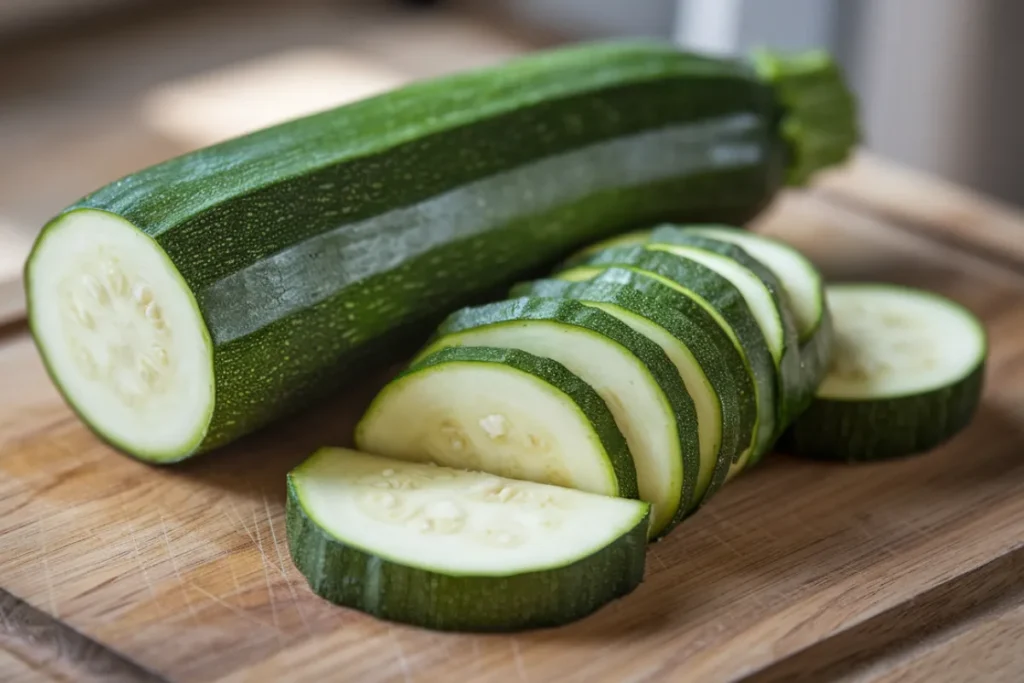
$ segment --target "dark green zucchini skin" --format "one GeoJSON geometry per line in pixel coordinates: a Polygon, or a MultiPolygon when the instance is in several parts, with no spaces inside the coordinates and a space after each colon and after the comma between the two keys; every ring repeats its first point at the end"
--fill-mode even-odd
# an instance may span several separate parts
{"type": "Polygon", "coordinates": [[[560,625],[587,616],[611,600],[633,591],[643,580],[649,513],[632,529],[601,550],[572,564],[543,571],[500,577],[472,577],[448,575],[390,562],[345,544],[325,533],[304,511],[290,474],[287,483],[286,526],[291,557],[297,568],[305,576],[313,592],[331,602],[360,610],[382,619],[439,630],[474,632],[505,632],[560,625]]]}
{"type": "Polygon", "coordinates": [[[863,462],[903,457],[930,450],[946,442],[969,424],[980,404],[984,381],[985,367],[984,362],[959,382],[924,394],[888,399],[849,401],[819,397],[783,436],[778,445],[780,451],[818,459],[851,462],[863,462]]]}

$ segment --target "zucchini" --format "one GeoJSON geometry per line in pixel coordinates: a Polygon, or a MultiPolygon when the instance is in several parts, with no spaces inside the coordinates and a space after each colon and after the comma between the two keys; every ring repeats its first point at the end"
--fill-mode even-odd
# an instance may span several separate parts
{"type": "Polygon", "coordinates": [[[640,247],[615,247],[592,254],[582,264],[555,274],[558,279],[576,282],[591,280],[610,268],[621,268],[652,278],[684,295],[705,310],[728,336],[734,347],[743,359],[754,386],[758,418],[752,433],[751,441],[729,472],[733,476],[770,449],[775,437],[776,407],[776,378],[774,364],[763,334],[741,293],[731,281],[699,262],[682,258],[668,252],[652,250],[640,247]]]}
{"type": "Polygon", "coordinates": [[[359,449],[388,457],[482,471],[501,476],[579,489],[597,494],[636,498],[637,476],[628,447],[605,403],[592,388],[557,362],[517,350],[479,347],[445,348],[424,357],[386,385],[374,399],[355,429],[355,442],[359,449]]]}
{"type": "Polygon", "coordinates": [[[746,220],[769,201],[786,178],[799,182],[811,171],[844,159],[857,135],[848,95],[831,61],[823,58],[760,58],[754,62],[696,56],[656,42],[613,42],[540,53],[506,65],[424,82],[196,151],[120,179],[72,205],[44,227],[30,256],[25,275],[31,328],[48,370],[68,402],[98,434],[123,450],[151,462],[171,462],[222,445],[341,386],[372,362],[398,357],[406,346],[451,310],[554,260],[584,243],[654,220],[746,220]]]}
{"type": "Polygon", "coordinates": [[[652,250],[667,251],[683,258],[698,261],[730,280],[739,290],[759,325],[775,364],[777,385],[777,406],[776,435],[810,404],[815,387],[806,382],[802,370],[796,329],[790,309],[783,299],[781,286],[774,274],[740,247],[731,243],[688,233],[674,226],[666,225],[654,229],[645,247],[652,250]]]}
{"type": "Polygon", "coordinates": [[[638,586],[643,578],[649,510],[645,503],[538,484],[504,479],[481,473],[396,461],[343,449],[321,449],[287,476],[286,530],[291,558],[316,595],[383,619],[436,629],[466,631],[510,631],[558,625],[583,617],[638,586]]]}
{"type": "Polygon", "coordinates": [[[699,469],[699,438],[695,407],[674,365],[659,346],[604,311],[574,301],[525,297],[456,311],[439,327],[436,336],[419,357],[448,346],[483,346],[515,348],[557,361],[593,388],[607,405],[626,440],[636,468],[640,498],[652,504],[651,537],[661,537],[684,517],[692,502],[699,469]]]}
{"type": "Polygon", "coordinates": [[[952,437],[969,423],[979,404],[983,386],[987,349],[986,333],[980,321],[964,307],[932,293],[890,285],[852,284],[828,286],[827,299],[834,317],[836,339],[833,362],[812,406],[791,428],[782,443],[788,451],[811,457],[849,461],[862,461],[898,457],[929,450],[952,437]]]}
{"type": "MultiPolygon", "coordinates": [[[[746,434],[741,434],[741,395],[746,389],[726,370],[728,362],[722,355],[730,355],[742,366],[729,339],[703,311],[695,322],[665,301],[646,294],[639,288],[622,283],[622,275],[628,280],[641,279],[626,271],[606,272],[593,281],[578,283],[549,279],[520,284],[512,290],[511,295],[574,299],[609,313],[659,345],[676,367],[695,406],[698,424],[700,463],[692,507],[702,504],[722,485],[734,459],[738,459],[743,446],[747,445],[755,416],[751,415],[746,434]],[[708,333],[708,329],[719,332],[717,336],[708,333]]],[[[755,410],[751,399],[751,413],[755,410]]],[[[662,287],[653,281],[653,287],[662,287]]]]}

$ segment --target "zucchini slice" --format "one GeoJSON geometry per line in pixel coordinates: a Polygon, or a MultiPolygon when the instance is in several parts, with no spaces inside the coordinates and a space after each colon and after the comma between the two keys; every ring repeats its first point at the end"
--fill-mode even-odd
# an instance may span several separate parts
{"type": "Polygon", "coordinates": [[[376,396],[356,428],[355,441],[359,449],[389,457],[483,471],[512,478],[568,487],[603,495],[637,497],[637,475],[628,447],[605,403],[592,388],[555,361],[513,349],[464,347],[443,349],[424,357],[393,380],[376,396]]]}
{"type": "Polygon", "coordinates": [[[773,273],[739,246],[726,242],[688,233],[675,226],[667,225],[654,229],[646,245],[648,249],[666,251],[687,259],[695,260],[715,270],[735,284],[740,291],[764,334],[776,368],[777,392],[777,408],[776,437],[813,399],[814,387],[808,385],[802,372],[796,328],[790,310],[783,297],[781,285],[773,273]]]}
{"type": "Polygon", "coordinates": [[[668,532],[690,509],[699,470],[699,435],[695,407],[674,365],[659,346],[607,313],[575,301],[526,297],[457,311],[444,322],[423,355],[447,346],[485,346],[514,348],[557,361],[593,388],[608,406],[629,447],[636,468],[640,497],[652,504],[652,538],[668,532]]]}
{"type": "Polygon", "coordinates": [[[776,409],[776,371],[762,331],[738,288],[728,279],[697,261],[686,259],[664,251],[650,250],[639,246],[610,248],[588,256],[583,264],[558,273],[557,279],[576,282],[591,280],[610,268],[616,267],[648,276],[688,297],[707,312],[728,336],[746,364],[748,372],[754,384],[758,417],[750,444],[730,469],[730,477],[734,476],[752,461],[770,449],[775,437],[776,409]]]}
{"type": "MultiPolygon", "coordinates": [[[[574,299],[609,313],[660,346],[676,367],[695,406],[699,430],[700,464],[692,508],[702,504],[722,485],[734,459],[738,459],[743,446],[749,443],[749,432],[756,417],[751,391],[738,384],[726,369],[727,361],[722,356],[729,353],[741,368],[740,374],[746,377],[731,341],[701,309],[700,324],[667,303],[621,281],[624,275],[627,281],[642,280],[628,271],[611,269],[590,282],[576,283],[552,279],[539,280],[518,285],[511,292],[513,297],[526,296],[574,299]],[[741,440],[740,425],[742,421],[739,396],[745,391],[749,392],[751,413],[746,433],[741,440]],[[717,336],[708,333],[707,328],[719,332],[717,336]]],[[[652,287],[661,287],[655,281],[652,287]]]]}
{"type": "Polygon", "coordinates": [[[637,587],[643,578],[649,506],[640,501],[606,497],[552,486],[499,478],[488,474],[397,461],[348,450],[323,448],[288,475],[286,527],[291,558],[314,592],[327,600],[385,619],[433,629],[482,632],[507,631],[558,625],[583,617],[637,587]]]}
{"type": "Polygon", "coordinates": [[[826,296],[834,318],[836,339],[833,361],[810,409],[793,425],[786,436],[785,447],[792,452],[817,458],[862,461],[903,456],[931,449],[952,437],[968,424],[979,405],[983,384],[988,341],[982,323],[965,308],[936,294],[892,285],[872,284],[829,285],[826,296]]]}

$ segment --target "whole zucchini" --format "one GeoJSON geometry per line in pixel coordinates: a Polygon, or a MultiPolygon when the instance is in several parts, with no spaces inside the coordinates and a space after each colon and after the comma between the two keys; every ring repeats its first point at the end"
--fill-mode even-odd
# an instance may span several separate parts
{"type": "Polygon", "coordinates": [[[118,180],[67,208],[42,230],[26,268],[30,324],[51,375],[70,404],[99,435],[132,455],[154,462],[172,462],[229,442],[337,387],[356,371],[420,341],[419,334],[447,312],[556,259],[587,242],[661,220],[742,222],[756,214],[785,182],[800,183],[818,168],[843,160],[857,137],[852,101],[831,61],[818,54],[787,59],[763,55],[751,62],[696,56],[656,42],[618,42],[584,45],[529,56],[502,66],[424,82],[184,155],[118,180]]]}

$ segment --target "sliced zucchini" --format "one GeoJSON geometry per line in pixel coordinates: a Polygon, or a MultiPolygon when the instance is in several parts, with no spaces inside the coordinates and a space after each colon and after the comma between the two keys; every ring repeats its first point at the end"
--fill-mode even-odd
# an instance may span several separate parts
{"type": "Polygon", "coordinates": [[[574,299],[609,313],[660,346],[676,367],[696,408],[699,432],[700,464],[692,508],[703,503],[723,484],[730,466],[748,443],[756,413],[751,391],[738,383],[727,370],[723,355],[728,354],[740,367],[740,374],[749,380],[730,340],[701,308],[700,324],[689,318],[667,302],[646,294],[638,288],[622,284],[621,275],[632,281],[642,279],[627,271],[620,270],[608,278],[609,270],[591,282],[575,283],[552,279],[539,280],[519,285],[512,290],[512,296],[532,296],[574,299]],[[744,391],[749,391],[751,412],[746,433],[741,440],[740,426],[742,421],[739,395],[744,391]],[[707,328],[718,332],[717,336],[708,333],[707,328]]]}
{"type": "Polygon", "coordinates": [[[828,286],[826,299],[834,317],[836,338],[833,362],[812,406],[789,430],[784,443],[789,451],[811,457],[851,461],[864,461],[908,455],[933,448],[952,437],[969,423],[981,399],[987,348],[986,334],[980,321],[966,309],[936,294],[896,286],[852,284],[828,286]]]}
{"type": "Polygon", "coordinates": [[[606,497],[552,486],[498,478],[493,475],[391,460],[348,450],[324,448],[288,475],[287,534],[291,557],[315,593],[328,600],[388,620],[436,629],[467,631],[509,631],[562,624],[584,616],[637,587],[643,578],[649,506],[640,501],[606,497]]]}
{"type": "Polygon", "coordinates": [[[729,337],[734,347],[744,360],[754,384],[758,418],[752,436],[751,445],[732,466],[729,476],[734,476],[745,467],[750,460],[768,451],[775,437],[775,367],[763,334],[741,293],[731,281],[697,261],[682,258],[668,252],[648,250],[641,246],[610,248],[587,257],[584,264],[558,273],[557,279],[577,282],[593,279],[609,268],[617,267],[653,278],[658,282],[683,294],[706,311],[729,337]]]}
{"type": "Polygon", "coordinates": [[[557,361],[593,388],[607,405],[626,440],[636,467],[640,497],[652,504],[652,537],[661,536],[673,527],[690,508],[699,470],[699,438],[695,406],[670,359],[659,346],[604,311],[569,300],[521,298],[458,311],[445,321],[423,355],[447,346],[487,346],[516,348],[557,361]]]}
{"type": "Polygon", "coordinates": [[[802,386],[811,391],[815,390],[824,378],[831,355],[833,336],[830,314],[824,298],[824,279],[815,266],[795,248],[781,241],[739,228],[715,225],[685,226],[686,232],[736,244],[768,269],[776,277],[791,311],[797,328],[800,344],[800,357],[803,379],[802,386]]]}
{"type": "Polygon", "coordinates": [[[802,253],[784,242],[747,230],[728,226],[714,225],[683,226],[685,232],[736,244],[771,271],[777,279],[793,314],[801,344],[807,343],[814,335],[821,323],[826,310],[824,298],[824,283],[820,272],[802,253]]]}
{"type": "Polygon", "coordinates": [[[781,285],[774,274],[740,247],[734,244],[689,233],[675,226],[666,225],[654,229],[646,245],[647,249],[667,251],[681,257],[700,262],[727,278],[739,289],[762,330],[776,367],[777,403],[776,436],[811,402],[814,388],[806,382],[802,372],[796,328],[790,310],[783,297],[781,285]]]}
{"type": "Polygon", "coordinates": [[[466,347],[441,349],[424,357],[393,380],[376,396],[356,428],[355,441],[359,449],[389,457],[488,472],[496,475],[567,487],[609,496],[637,497],[637,474],[625,441],[605,403],[591,387],[555,361],[513,349],[466,347]]]}

